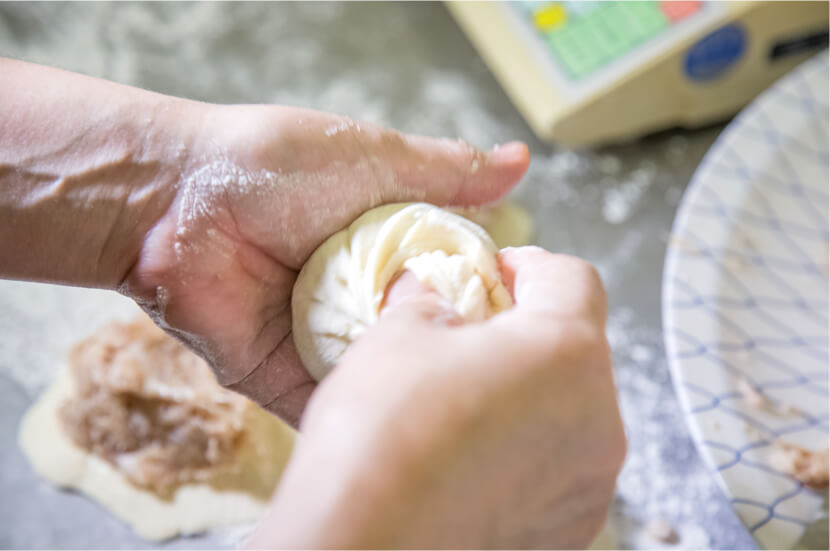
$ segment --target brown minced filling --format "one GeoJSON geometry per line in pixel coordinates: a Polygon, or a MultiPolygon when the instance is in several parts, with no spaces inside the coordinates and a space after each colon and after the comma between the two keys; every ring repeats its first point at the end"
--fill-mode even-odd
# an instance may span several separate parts
{"type": "Polygon", "coordinates": [[[772,466],[792,476],[808,487],[818,491],[826,490],[830,484],[830,477],[827,473],[830,469],[830,451],[826,446],[823,450],[812,451],[793,444],[777,441],[772,445],[772,466]]]}
{"type": "Polygon", "coordinates": [[[241,396],[220,387],[205,362],[158,328],[144,316],[129,323],[112,323],[76,345],[69,354],[69,370],[74,382],[75,392],[60,408],[60,418],[65,429],[76,444],[114,465],[135,485],[148,488],[160,494],[166,494],[179,484],[208,479],[234,467],[233,457],[244,437],[244,415],[250,402],[241,396]]]}

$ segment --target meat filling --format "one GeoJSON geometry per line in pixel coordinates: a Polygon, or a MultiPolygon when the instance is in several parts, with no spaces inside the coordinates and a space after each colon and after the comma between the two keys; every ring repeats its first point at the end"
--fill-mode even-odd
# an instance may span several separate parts
{"type": "Polygon", "coordinates": [[[113,323],[76,345],[69,354],[69,369],[77,392],[61,406],[60,417],[63,425],[75,444],[113,464],[134,484],[164,494],[179,484],[208,479],[233,467],[233,457],[244,437],[244,418],[248,400],[219,386],[205,362],[158,328],[146,316],[129,323],[113,323]]]}

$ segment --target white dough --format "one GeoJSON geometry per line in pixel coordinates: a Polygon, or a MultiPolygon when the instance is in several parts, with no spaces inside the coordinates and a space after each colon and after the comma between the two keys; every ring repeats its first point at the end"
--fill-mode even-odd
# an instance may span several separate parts
{"type": "Polygon", "coordinates": [[[315,251],[304,266],[294,286],[292,304],[294,341],[304,365],[315,379],[320,380],[327,374],[351,342],[377,321],[388,286],[398,274],[408,270],[451,302],[459,314],[468,322],[482,321],[512,305],[512,299],[502,283],[496,257],[497,249],[493,241],[481,227],[463,217],[428,204],[412,203],[387,205],[366,212],[347,228],[332,236],[315,251]]]}
{"type": "Polygon", "coordinates": [[[209,481],[179,485],[169,499],[163,499],[151,491],[134,486],[111,464],[79,447],[66,435],[58,415],[59,406],[74,393],[72,377],[65,371],[27,412],[22,420],[19,438],[21,448],[37,472],[55,485],[76,489],[91,497],[128,524],[143,538],[159,541],[180,534],[196,534],[209,529],[257,521],[263,514],[290,452],[295,432],[270,414],[258,408],[249,408],[250,416],[244,421],[251,437],[247,438],[237,458],[242,467],[233,474],[226,474],[209,481]]]}

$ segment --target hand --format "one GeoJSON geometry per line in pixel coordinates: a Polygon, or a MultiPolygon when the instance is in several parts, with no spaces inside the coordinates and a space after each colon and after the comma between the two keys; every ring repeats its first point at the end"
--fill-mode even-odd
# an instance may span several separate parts
{"type": "Polygon", "coordinates": [[[500,256],[503,278],[517,305],[481,324],[466,325],[437,295],[406,276],[393,285],[379,323],[357,340],[318,388],[303,417],[302,432],[268,514],[249,543],[256,548],[585,548],[602,525],[625,452],[625,440],[618,410],[605,334],[606,298],[597,273],[585,262],[530,247],[504,250],[500,256]]]}
{"type": "Polygon", "coordinates": [[[460,141],[411,136],[328,114],[292,108],[260,106],[203,106],[197,110],[204,123],[196,128],[172,206],[146,235],[136,261],[119,290],[136,299],[157,323],[201,353],[213,365],[220,383],[247,395],[295,425],[315,384],[302,366],[291,338],[291,290],[299,269],[319,244],[370,208],[388,202],[423,201],[441,205],[475,205],[498,200],[518,181],[528,166],[527,147],[513,143],[485,154],[460,141]]]}

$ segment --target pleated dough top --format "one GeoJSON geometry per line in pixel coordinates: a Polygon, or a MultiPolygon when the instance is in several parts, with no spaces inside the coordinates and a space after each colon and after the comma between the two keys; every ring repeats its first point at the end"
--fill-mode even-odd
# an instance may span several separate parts
{"type": "Polygon", "coordinates": [[[328,373],[351,342],[377,321],[388,285],[399,274],[407,270],[447,299],[467,322],[482,321],[512,305],[511,297],[502,283],[496,257],[497,247],[484,229],[465,218],[429,204],[419,203],[404,203],[381,206],[366,212],[345,229],[333,235],[314,252],[302,269],[295,284],[292,298],[293,336],[302,361],[314,378],[320,380],[328,373]]]}

